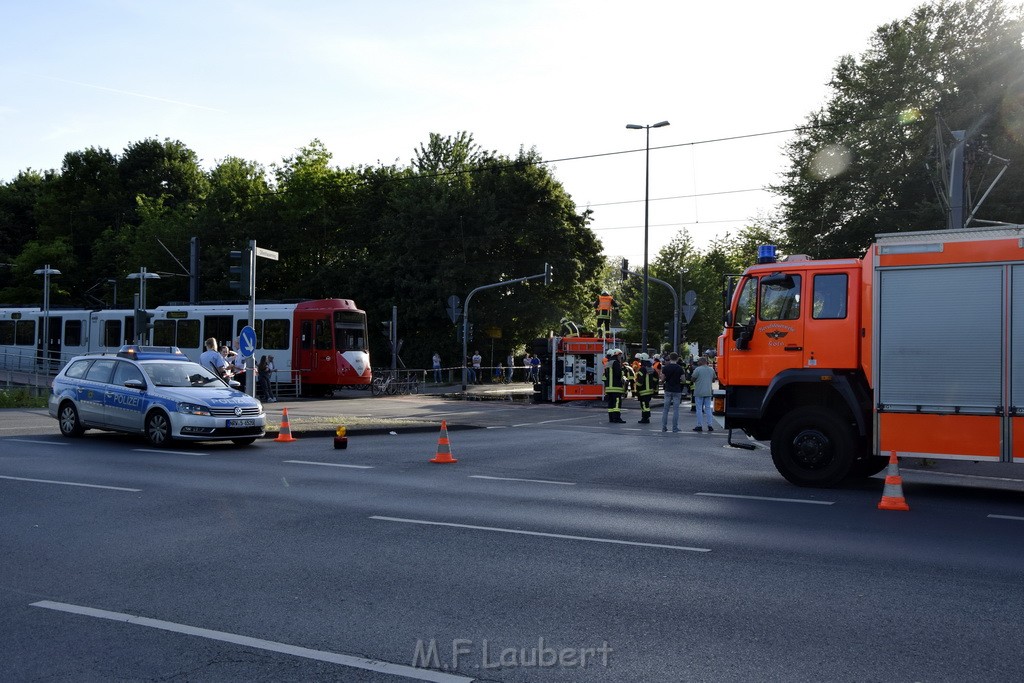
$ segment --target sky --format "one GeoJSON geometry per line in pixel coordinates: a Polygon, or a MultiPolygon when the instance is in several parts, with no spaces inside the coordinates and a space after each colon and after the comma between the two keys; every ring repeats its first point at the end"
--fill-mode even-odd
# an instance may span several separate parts
{"type": "Polygon", "coordinates": [[[626,257],[635,269],[643,264],[646,204],[649,261],[684,228],[699,248],[773,210],[778,200],[764,188],[778,181],[787,164],[782,152],[794,129],[827,101],[829,76],[841,55],[864,53],[877,26],[908,16],[923,0],[860,0],[855,3],[808,0],[693,2],[688,0],[637,2],[521,0],[178,0],[163,3],[137,0],[4,0],[0,9],[0,183],[27,169],[59,169],[65,153],[97,146],[119,155],[131,143],[150,138],[179,140],[196,152],[206,170],[230,155],[271,166],[319,138],[340,166],[408,163],[432,132],[447,136],[466,130],[482,148],[515,157],[520,148],[535,148],[580,208],[594,211],[592,227],[609,257],[626,257]],[[646,131],[625,128],[668,120],[671,125],[649,130],[649,201],[645,202],[646,131]]]}

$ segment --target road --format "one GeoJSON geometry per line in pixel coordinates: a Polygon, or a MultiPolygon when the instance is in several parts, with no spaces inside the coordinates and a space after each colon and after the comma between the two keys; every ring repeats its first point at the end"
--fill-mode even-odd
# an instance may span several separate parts
{"type": "MultiPolygon", "coordinates": [[[[209,444],[154,452],[140,439],[91,432],[79,440],[64,440],[38,411],[0,411],[0,676],[3,680],[644,681],[716,680],[1020,680],[1024,674],[1020,617],[1024,612],[1024,477],[1015,470],[903,469],[910,512],[879,512],[880,478],[833,490],[798,489],[777,476],[765,451],[726,448],[724,434],[664,433],[652,425],[609,425],[601,408],[497,402],[452,402],[421,398],[379,399],[375,411],[444,418],[478,428],[448,433],[456,465],[431,465],[441,435],[436,430],[352,435],[348,450],[335,450],[329,437],[309,436],[291,444],[264,440],[248,448],[209,444]]],[[[336,404],[296,406],[296,413],[345,412],[336,404]]]]}

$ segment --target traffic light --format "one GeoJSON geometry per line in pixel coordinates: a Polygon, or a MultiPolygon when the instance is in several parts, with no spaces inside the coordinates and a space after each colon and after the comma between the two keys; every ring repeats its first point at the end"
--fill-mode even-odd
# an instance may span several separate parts
{"type": "Polygon", "coordinates": [[[474,339],[474,324],[469,322],[468,327],[468,341],[473,341],[474,339]]]}
{"type": "Polygon", "coordinates": [[[545,263],[544,270],[544,282],[545,286],[550,285],[551,281],[551,275],[552,273],[550,264],[545,263]]]}
{"type": "Polygon", "coordinates": [[[629,276],[628,261],[627,259],[623,258],[621,262],[621,280],[623,281],[627,280],[629,276]]]}
{"type": "Polygon", "coordinates": [[[136,309],[134,312],[134,332],[137,342],[144,343],[148,338],[149,332],[153,327],[153,314],[143,309],[136,309]]]}
{"type": "Polygon", "coordinates": [[[229,282],[229,287],[237,291],[246,298],[250,298],[252,294],[252,252],[247,248],[240,250],[234,250],[230,251],[229,255],[232,261],[238,261],[238,265],[230,265],[229,272],[238,278],[229,282]]]}
{"type": "Polygon", "coordinates": [[[664,341],[671,343],[672,339],[672,323],[667,321],[664,325],[664,341]]]}

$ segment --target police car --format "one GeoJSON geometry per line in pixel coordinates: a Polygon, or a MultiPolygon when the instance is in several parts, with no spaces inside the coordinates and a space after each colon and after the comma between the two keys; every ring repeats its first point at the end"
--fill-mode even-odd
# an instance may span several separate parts
{"type": "Polygon", "coordinates": [[[198,363],[192,362],[176,347],[150,347],[129,345],[121,348],[117,354],[87,355],[73,358],[58,374],[53,381],[48,403],[49,414],[57,419],[61,433],[67,437],[77,437],[90,428],[144,435],[153,446],[165,447],[173,440],[230,440],[239,445],[249,445],[265,433],[266,418],[260,402],[231,386],[198,363]]]}

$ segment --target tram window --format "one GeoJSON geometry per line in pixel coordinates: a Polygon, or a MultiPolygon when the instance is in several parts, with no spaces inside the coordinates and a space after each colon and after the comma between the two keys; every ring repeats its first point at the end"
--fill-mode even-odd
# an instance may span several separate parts
{"type": "Polygon", "coordinates": [[[286,350],[289,346],[289,331],[290,321],[279,319],[269,319],[264,321],[262,341],[262,348],[266,350],[286,350]]]}
{"type": "Polygon", "coordinates": [[[220,343],[232,346],[234,337],[232,328],[233,318],[231,315],[209,315],[204,317],[204,338],[216,338],[220,343]]]}
{"type": "Polygon", "coordinates": [[[330,319],[317,319],[316,324],[315,342],[317,350],[330,350],[334,348],[332,334],[333,330],[330,324],[330,319]]]}
{"type": "Polygon", "coordinates": [[[153,330],[153,344],[156,346],[164,346],[168,347],[177,345],[175,338],[175,321],[171,320],[155,320],[153,330]]]}
{"type": "Polygon", "coordinates": [[[106,320],[104,324],[103,332],[104,346],[119,348],[122,344],[124,339],[121,334],[121,320],[106,320]]]}
{"type": "Polygon", "coordinates": [[[64,346],[82,346],[82,321],[78,320],[69,320],[65,322],[64,335],[64,346]]]}
{"type": "Polygon", "coordinates": [[[9,346],[14,344],[15,336],[15,321],[11,320],[6,321],[0,321],[0,345],[9,346]]]}
{"type": "Polygon", "coordinates": [[[17,321],[15,335],[15,344],[22,346],[36,346],[35,325],[35,321],[29,320],[17,321]]]}
{"type": "Polygon", "coordinates": [[[365,350],[364,338],[362,329],[349,329],[339,326],[336,330],[338,349],[342,351],[361,351],[365,350]]]}
{"type": "Polygon", "coordinates": [[[199,321],[196,319],[190,319],[186,320],[177,320],[176,337],[174,345],[180,348],[198,349],[203,346],[201,341],[199,321]]]}

